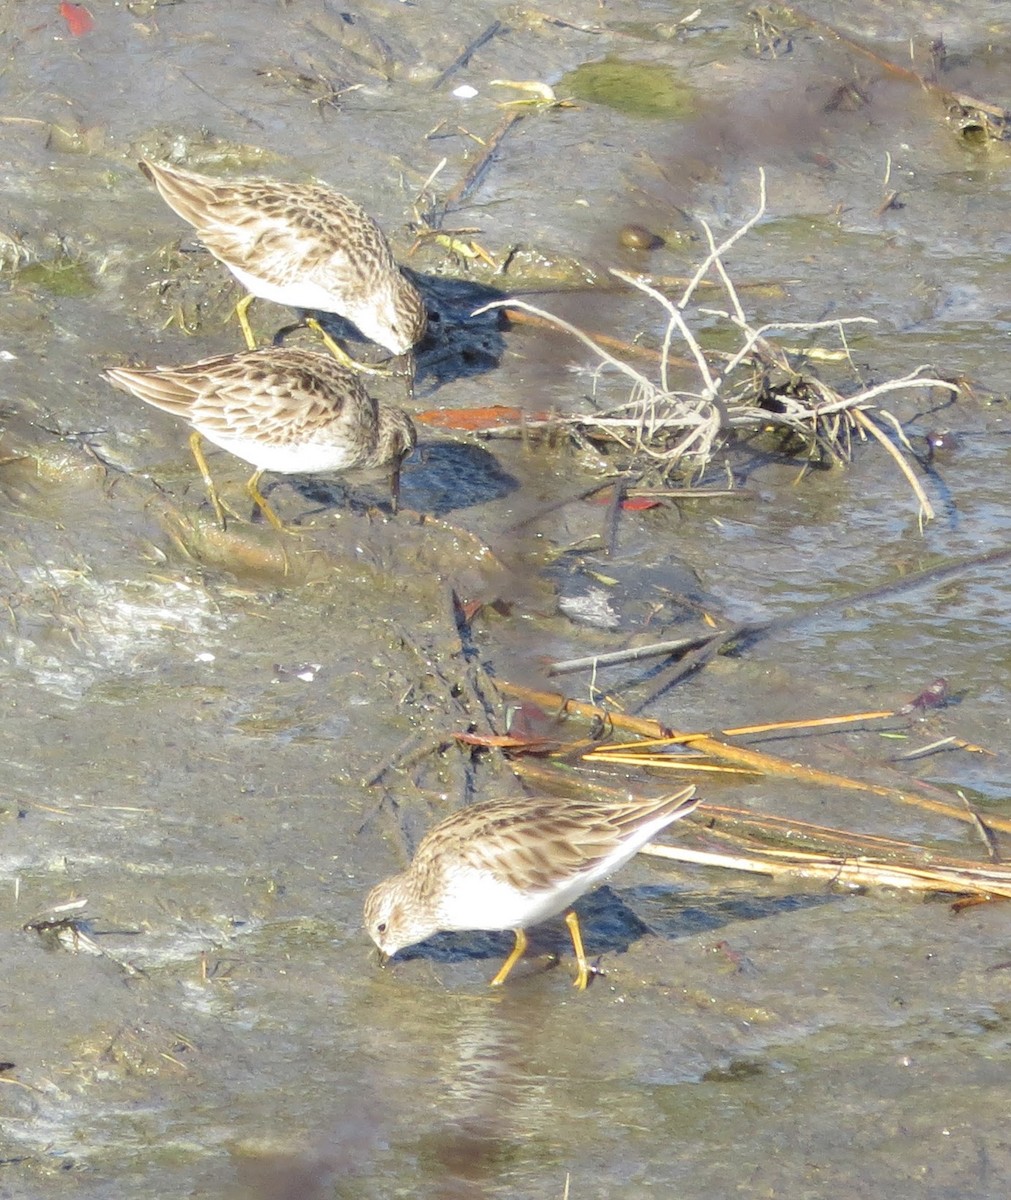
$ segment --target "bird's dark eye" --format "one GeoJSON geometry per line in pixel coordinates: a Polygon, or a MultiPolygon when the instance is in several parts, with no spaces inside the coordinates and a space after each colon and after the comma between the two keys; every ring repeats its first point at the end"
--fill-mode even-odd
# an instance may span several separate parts
{"type": "Polygon", "coordinates": [[[383,921],[377,925],[377,932],[381,934],[385,933],[387,929],[387,922],[383,921]]]}

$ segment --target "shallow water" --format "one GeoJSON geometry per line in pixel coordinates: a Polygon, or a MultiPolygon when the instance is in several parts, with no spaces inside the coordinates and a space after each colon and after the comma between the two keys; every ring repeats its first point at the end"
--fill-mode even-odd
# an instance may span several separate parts
{"type": "MultiPolygon", "coordinates": [[[[4,575],[0,947],[7,974],[0,1014],[0,1196],[563,1196],[721,1195],[1003,1197],[1009,1168],[1004,1131],[1011,925],[1003,905],[963,911],[887,893],[849,895],[724,871],[633,861],[587,911],[587,939],[607,972],[581,997],[536,955],[495,995],[485,989],[503,942],[482,936],[426,946],[380,972],[361,926],[361,900],[442,813],[517,788],[508,764],[451,746],[452,732],[502,718],[487,673],[544,686],[547,661],[677,633],[701,608],[726,621],[774,616],[1008,543],[1008,149],[960,141],[931,97],[783,18],[792,40],[760,53],[746,5],[716,4],[678,37],[667,5],[571,3],[547,21],[502,5],[270,3],[191,3],[93,6],[94,30],[72,38],[56,8],[6,3],[0,232],[12,239],[0,291],[4,575]],[[375,481],[280,481],[271,500],[306,533],[283,541],[256,525],[215,530],[179,424],[104,385],[97,372],[115,362],[179,363],[240,347],[227,313],[237,294],[134,167],[138,154],[177,155],[193,166],[326,179],[365,204],[408,255],[413,202],[443,157],[433,191],[447,196],[502,120],[500,79],[558,81],[605,57],[669,68],[694,94],[693,115],[672,121],[590,103],[525,116],[448,221],[518,266],[504,278],[429,244],[409,259],[434,298],[436,276],[518,291],[589,329],[662,335],[662,317],[638,296],[566,285],[604,278],[608,266],[683,277],[700,255],[698,217],[725,235],[755,210],[758,167],[769,176],[769,213],[728,259],[753,321],[875,317],[849,344],[864,379],[893,378],[921,364],[974,385],[955,405],[912,393],[888,399],[918,451],[928,430],[951,428],[958,445],[919,474],[939,515],[921,531],[911,493],[879,446],[860,446],[848,468],[806,473],[757,443],[727,457],[748,495],[622,515],[612,560],[584,548],[605,523],[605,508],[575,501],[514,532],[517,521],[597,480],[600,462],[565,446],[424,432],[394,521],[369,508],[375,481]],[[86,941],[23,932],[24,923],[83,897],[86,941]],[[606,576],[609,628],[570,619],[559,606],[606,576]],[[461,642],[451,593],[465,600],[503,598],[461,642]],[[642,256],[617,244],[629,220],[665,235],[667,247],[642,256]],[[850,82],[864,102],[825,107],[850,82]],[[499,20],[466,64],[444,72],[499,20]],[[37,269],[11,269],[20,244],[37,269]]],[[[699,729],[901,705],[943,675],[958,703],[910,721],[903,742],[864,731],[758,742],[789,759],[893,784],[921,778],[1003,814],[1009,793],[1006,570],[997,566],[775,632],[651,701],[648,713],[674,726],[699,729]],[[947,735],[985,747],[897,765],[895,753],[947,735]]],[[[416,408],[505,404],[573,412],[593,389],[590,356],[560,336],[469,322],[461,296],[439,291],[443,343],[421,357],[416,408]]],[[[925,73],[929,41],[944,35],[947,87],[1006,105],[1008,29],[993,29],[993,5],[851,5],[846,34],[925,73]]],[[[705,786],[711,800],[929,843],[983,859],[970,832],[853,792],[742,782],[705,786]]],[[[597,679],[634,707],[652,687],[650,664],[597,679]]],[[[236,500],[245,465],[214,454],[215,478],[236,500]]],[[[253,325],[266,338],[290,315],[258,302],[253,325]]],[[[597,394],[617,401],[625,384],[604,379],[597,394]]],[[[537,945],[565,949],[551,929],[537,945]]]]}

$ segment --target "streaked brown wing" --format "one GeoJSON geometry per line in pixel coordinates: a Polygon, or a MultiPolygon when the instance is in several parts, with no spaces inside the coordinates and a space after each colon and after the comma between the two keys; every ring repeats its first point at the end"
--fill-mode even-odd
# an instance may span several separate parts
{"type": "MultiPolygon", "coordinates": [[[[501,801],[464,808],[434,829],[419,845],[417,858],[437,852],[441,843],[451,838],[457,859],[477,869],[492,867],[507,876],[517,887],[535,892],[549,889],[595,867],[618,849],[626,832],[646,819],[640,806],[621,807],[582,801],[522,802],[501,801]]],[[[648,808],[648,816],[656,815],[655,809],[648,808]]]]}
{"type": "Polygon", "coordinates": [[[375,402],[368,396],[359,378],[326,355],[295,349],[272,349],[236,355],[219,356],[179,367],[144,370],[112,369],[106,373],[109,381],[154,406],[184,418],[207,432],[281,445],[301,439],[304,430],[328,424],[348,408],[360,413],[362,420],[374,419],[375,402]]]}
{"type": "Polygon", "coordinates": [[[174,167],[148,160],[142,160],[139,164],[141,171],[154,183],[163,199],[178,215],[195,227],[199,226],[216,200],[220,187],[219,181],[174,167]]]}
{"type": "Polygon", "coordinates": [[[360,262],[382,260],[389,271],[393,269],[392,258],[384,239],[366,213],[346,198],[318,187],[281,189],[271,184],[250,182],[236,187],[208,209],[197,229],[205,245],[220,259],[280,287],[305,276],[325,276],[328,285],[337,292],[354,287],[361,274],[360,262]]]}

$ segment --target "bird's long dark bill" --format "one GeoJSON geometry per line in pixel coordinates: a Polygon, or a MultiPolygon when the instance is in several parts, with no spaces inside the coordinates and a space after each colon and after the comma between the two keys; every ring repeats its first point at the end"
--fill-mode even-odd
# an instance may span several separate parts
{"type": "Polygon", "coordinates": [[[392,467],[390,475],[391,507],[392,511],[395,515],[399,511],[400,488],[402,461],[401,459],[392,467]]]}
{"type": "Polygon", "coordinates": [[[391,960],[391,956],[383,951],[378,947],[376,947],[375,952],[378,963],[381,968],[385,968],[391,960]]]}

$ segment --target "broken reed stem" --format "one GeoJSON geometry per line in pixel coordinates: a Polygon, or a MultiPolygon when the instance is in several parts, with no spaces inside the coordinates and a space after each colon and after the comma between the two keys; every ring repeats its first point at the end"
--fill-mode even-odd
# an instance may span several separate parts
{"type": "Polygon", "coordinates": [[[574,325],[551,313],[516,298],[508,298],[498,301],[494,301],[473,310],[472,316],[477,316],[494,309],[505,308],[514,308],[538,317],[548,325],[568,333],[580,341],[600,357],[604,363],[614,368],[639,383],[650,383],[638,371],[601,348],[592,338],[574,325]]]}
{"type": "MultiPolygon", "coordinates": [[[[615,728],[623,728],[650,738],[667,738],[721,762],[728,762],[772,778],[783,778],[815,785],[863,792],[899,803],[913,806],[962,823],[972,823],[972,818],[963,808],[910,789],[889,787],[819,770],[759,751],[726,743],[706,733],[673,732],[654,720],[609,711],[591,703],[525,687],[504,680],[497,683],[501,694],[531,702],[548,711],[553,710],[599,720],[615,728]]],[[[989,827],[1011,833],[1011,818],[989,815],[989,827]]]]}
{"type": "MultiPolygon", "coordinates": [[[[861,408],[854,408],[849,412],[853,419],[862,429],[871,434],[892,458],[904,476],[919,502],[922,514],[925,519],[930,520],[934,518],[935,512],[924,491],[912,471],[908,463],[890,439],[882,432],[871,418],[861,408]]],[[[881,414],[886,417],[891,414],[881,414]]]]}
{"type": "Polygon", "coordinates": [[[996,868],[910,866],[861,857],[853,858],[807,852],[766,850],[751,854],[695,850],[687,848],[648,843],[640,852],[649,856],[675,861],[747,871],[773,876],[822,879],[840,885],[855,887],[889,887],[921,891],[980,894],[1011,898],[1011,870],[1002,871],[996,868]]]}

